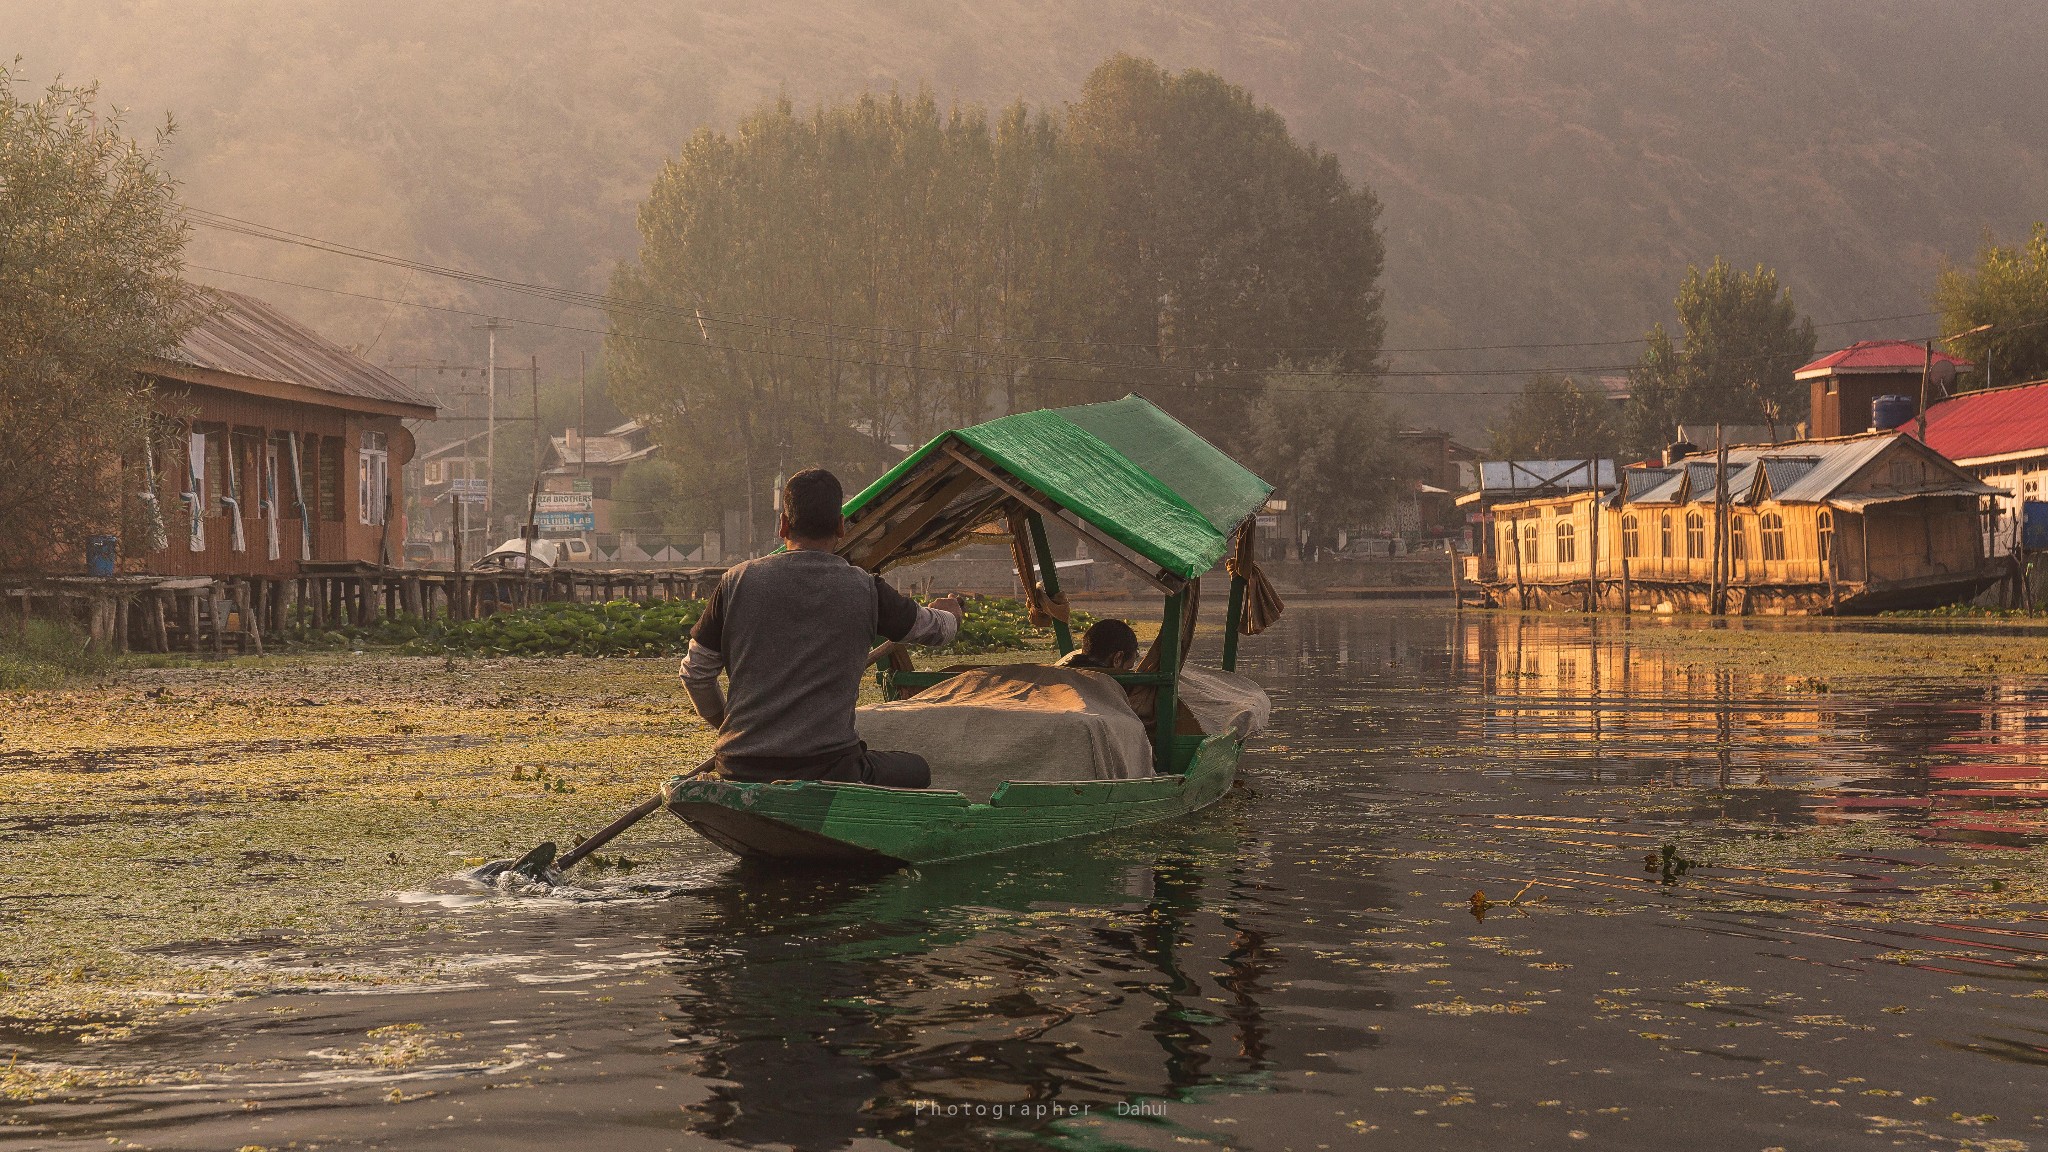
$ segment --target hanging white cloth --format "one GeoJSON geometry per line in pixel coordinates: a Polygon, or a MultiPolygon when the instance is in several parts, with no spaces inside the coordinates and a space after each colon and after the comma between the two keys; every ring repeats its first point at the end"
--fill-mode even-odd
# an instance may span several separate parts
{"type": "Polygon", "coordinates": [[[307,506],[303,486],[303,471],[301,463],[299,433],[288,434],[287,440],[290,450],[291,472],[296,511],[301,525],[301,561],[310,561],[312,557],[312,519],[307,506]]]}
{"type": "Polygon", "coordinates": [[[206,508],[205,477],[206,433],[194,431],[188,434],[188,464],[190,484],[184,495],[190,512],[188,547],[191,552],[204,552],[206,545],[204,520],[206,508]]]}
{"type": "Polygon", "coordinates": [[[274,561],[280,559],[281,554],[279,533],[275,455],[274,444],[266,444],[259,458],[262,465],[262,474],[259,485],[261,493],[260,509],[265,525],[267,559],[274,561]]]}
{"type": "Polygon", "coordinates": [[[224,513],[229,517],[231,550],[235,552],[246,552],[246,542],[239,499],[240,489],[238,471],[236,465],[236,453],[231,431],[224,431],[223,447],[226,469],[226,489],[221,498],[224,513]]]}
{"type": "Polygon", "coordinates": [[[154,455],[155,447],[153,437],[145,436],[145,488],[140,494],[144,512],[143,537],[143,551],[148,552],[161,552],[168,548],[167,528],[158,491],[158,481],[154,466],[154,455]]]}

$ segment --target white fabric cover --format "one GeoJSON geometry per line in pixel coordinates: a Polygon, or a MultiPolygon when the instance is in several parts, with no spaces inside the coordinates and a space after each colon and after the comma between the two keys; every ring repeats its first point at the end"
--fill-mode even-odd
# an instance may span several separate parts
{"type": "Polygon", "coordinates": [[[909,699],[858,708],[856,727],[869,748],[917,752],[932,765],[932,788],[957,790],[974,800],[986,800],[1003,781],[1128,779],[1152,776],[1151,748],[1142,722],[1129,704],[1122,686],[1104,674],[1078,669],[1016,663],[965,671],[909,699]]]}
{"type": "Polygon", "coordinates": [[[1247,723],[1241,738],[1256,734],[1267,726],[1271,712],[1270,696],[1256,683],[1243,675],[1188,665],[1182,670],[1177,691],[1179,700],[1197,720],[1204,734],[1218,734],[1230,730],[1233,721],[1242,713],[1247,715],[1247,723]]]}

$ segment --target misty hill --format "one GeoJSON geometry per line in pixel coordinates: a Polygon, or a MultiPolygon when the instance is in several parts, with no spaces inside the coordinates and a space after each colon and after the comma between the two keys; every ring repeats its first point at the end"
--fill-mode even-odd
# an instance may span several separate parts
{"type": "MultiPolygon", "coordinates": [[[[870,87],[930,85],[943,99],[1060,104],[1103,57],[1124,49],[1174,68],[1211,67],[1285,114],[1295,135],[1331,151],[1384,201],[1390,348],[1613,340],[1663,318],[1687,260],[1772,264],[1816,321],[1922,312],[1941,258],[1967,258],[1987,227],[2010,239],[2048,212],[2048,83],[2033,61],[2048,44],[2048,6],[1971,0],[1932,5],[1909,0],[1717,0],[1716,4],[1565,0],[1182,4],[893,2],[864,5],[761,0],[573,6],[493,0],[126,3],[0,0],[1,54],[20,53],[26,77],[96,78],[142,129],[169,110],[181,125],[172,163],[192,204],[298,231],[514,278],[596,289],[635,245],[634,212],[664,157],[702,124],[728,131],[741,112],[783,91],[802,102],[870,87]]],[[[601,315],[203,229],[191,248],[195,278],[263,294],[380,361],[480,360],[473,319],[227,276],[220,269],[568,325],[522,327],[500,341],[501,356],[573,373],[576,350],[594,348],[601,315]]],[[[1394,353],[1396,368],[1596,367],[1632,361],[1633,347],[1394,353]]],[[[1392,394],[1441,389],[1455,402],[1410,409],[1471,435],[1520,376],[1390,381],[1392,394]]],[[[1820,330],[1823,348],[1865,335],[1926,335],[1930,319],[1820,330]]]]}

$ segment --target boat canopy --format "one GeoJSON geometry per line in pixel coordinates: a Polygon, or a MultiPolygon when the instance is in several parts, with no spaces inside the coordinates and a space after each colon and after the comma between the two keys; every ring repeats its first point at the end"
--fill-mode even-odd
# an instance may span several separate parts
{"type": "Polygon", "coordinates": [[[993,543],[1004,535],[997,526],[1017,513],[1057,519],[1169,594],[1212,568],[1230,550],[1232,534],[1265,503],[1273,487],[1140,396],[1130,395],[1112,402],[1015,414],[937,436],[845,505],[848,533],[838,552],[870,572],[932,556],[969,542],[978,530],[993,543]]]}

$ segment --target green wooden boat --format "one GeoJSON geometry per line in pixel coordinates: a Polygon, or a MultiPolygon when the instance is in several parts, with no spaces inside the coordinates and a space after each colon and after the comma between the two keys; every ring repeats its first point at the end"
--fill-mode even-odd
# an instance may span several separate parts
{"type": "MultiPolygon", "coordinates": [[[[1154,775],[1135,779],[1016,779],[998,786],[985,801],[944,789],[912,790],[816,781],[738,782],[702,775],[677,775],[662,786],[665,806],[707,839],[745,858],[822,863],[924,864],[972,857],[1169,819],[1203,809],[1230,790],[1246,737],[1242,727],[1206,734],[1177,733],[1177,694],[1185,652],[1198,614],[1199,578],[1235,547],[1221,666],[1234,671],[1238,637],[1262,629],[1280,607],[1250,556],[1256,514],[1272,487],[1150,403],[1129,395],[1110,403],[1024,413],[941,434],[847,503],[848,534],[837,551],[851,562],[875,573],[952,549],[985,526],[1007,524],[1019,538],[1020,578],[1044,608],[1062,603],[1045,521],[1056,519],[1164,595],[1161,629],[1142,671],[1113,674],[1120,682],[1154,691],[1154,775]],[[1247,593],[1261,610],[1247,618],[1247,593]]],[[[878,675],[886,699],[903,699],[953,674],[885,668],[878,675]]],[[[1052,628],[1062,653],[1074,647],[1070,629],[1057,618],[1052,628]]]]}

